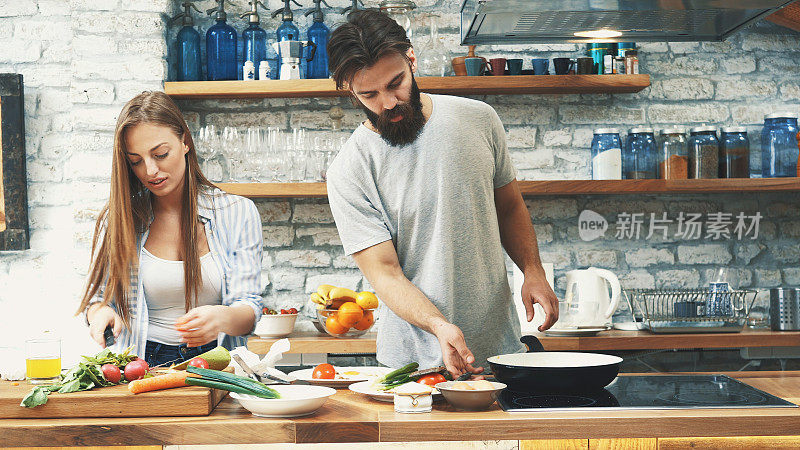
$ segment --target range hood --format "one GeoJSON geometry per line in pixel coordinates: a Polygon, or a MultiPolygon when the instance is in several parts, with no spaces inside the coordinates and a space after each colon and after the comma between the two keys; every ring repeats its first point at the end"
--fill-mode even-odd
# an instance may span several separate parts
{"type": "Polygon", "coordinates": [[[735,32],[793,2],[784,0],[534,0],[464,0],[461,9],[461,40],[463,45],[492,44],[510,44],[548,42],[598,42],[693,41],[708,41],[723,40],[735,32]],[[589,37],[579,37],[583,32],[607,32],[589,37]]]}

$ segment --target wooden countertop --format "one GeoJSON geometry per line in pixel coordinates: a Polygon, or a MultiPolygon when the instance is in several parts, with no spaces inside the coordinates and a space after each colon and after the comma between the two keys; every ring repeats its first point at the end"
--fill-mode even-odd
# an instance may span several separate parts
{"type": "MultiPolygon", "coordinates": [[[[648,331],[632,331],[610,330],[588,337],[555,337],[547,336],[543,333],[534,333],[541,341],[545,349],[551,351],[643,350],[660,349],[770,347],[800,346],[800,332],[780,332],[760,329],[752,330],[747,328],[740,333],[672,334],[654,334],[648,331]]],[[[291,348],[289,353],[338,353],[342,354],[363,353],[376,353],[375,333],[369,333],[357,338],[336,338],[316,332],[304,332],[290,335],[291,348]]],[[[258,354],[266,354],[269,348],[277,339],[267,339],[251,336],[248,340],[248,348],[258,354]]]]}
{"type": "MultiPolygon", "coordinates": [[[[379,402],[347,390],[339,390],[315,415],[293,419],[269,419],[252,416],[228,396],[208,417],[173,417],[74,419],[0,419],[0,432],[4,443],[19,446],[177,445],[208,444],[351,442],[457,440],[575,439],[708,436],[795,436],[800,428],[800,408],[660,410],[624,410],[557,412],[505,413],[496,404],[485,412],[462,412],[453,410],[444,400],[435,402],[433,412],[422,414],[397,414],[390,403],[379,402]]],[[[739,372],[731,375],[755,387],[793,402],[800,402],[800,372],[739,372]]]]}

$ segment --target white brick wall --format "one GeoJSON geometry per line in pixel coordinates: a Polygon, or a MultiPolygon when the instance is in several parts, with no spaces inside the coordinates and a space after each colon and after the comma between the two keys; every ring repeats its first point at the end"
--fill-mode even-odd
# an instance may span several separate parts
{"type": "MultiPolygon", "coordinates": [[[[70,319],[84,280],[93,221],[106,199],[113,125],[123,103],[142,90],[161,89],[171,70],[166,61],[179,26],[167,24],[167,18],[181,10],[175,0],[72,0],[15,0],[0,9],[0,70],[23,73],[26,87],[26,134],[32,250],[0,254],[0,316],[16,318],[10,323],[27,323],[34,311],[48,311],[44,323],[64,330],[65,339],[79,348],[91,348],[79,321],[70,319]]],[[[721,43],[641,43],[642,71],[650,73],[653,85],[641,93],[626,95],[474,96],[493,105],[506,126],[509,147],[521,179],[584,179],[590,176],[588,148],[594,126],[674,125],[711,124],[747,124],[753,144],[752,167],[759,167],[759,129],[765,114],[780,109],[800,110],[800,34],[765,23],[721,43]]],[[[538,198],[525,200],[539,232],[543,260],[556,264],[557,277],[581,264],[610,267],[622,276],[623,284],[630,287],[696,287],[709,281],[708,272],[718,265],[737,265],[747,285],[797,284],[800,277],[799,197],[794,193],[751,196],[701,196],[694,203],[683,196],[638,198],[634,196],[538,198]],[[618,241],[612,231],[594,243],[579,242],[576,220],[581,209],[596,210],[610,219],[619,212],[704,211],[761,211],[765,216],[759,240],[728,243],[657,240],[658,248],[645,241],[618,241]]],[[[265,257],[264,270],[268,305],[301,304],[322,281],[357,289],[369,288],[351,258],[343,255],[327,203],[313,200],[261,200],[256,202],[264,222],[265,257]]],[[[265,99],[181,101],[191,127],[207,124],[301,126],[337,137],[346,136],[363,118],[362,112],[343,98],[316,99],[265,99]],[[344,108],[343,131],[334,129],[327,112],[332,105],[344,108]]],[[[524,57],[527,69],[531,57],[582,56],[581,48],[573,44],[478,47],[480,56],[524,57]]],[[[440,29],[454,56],[466,53],[457,44],[459,0],[418,0],[419,12],[437,12],[440,29]]],[[[235,0],[228,19],[240,32],[245,24],[236,17],[247,8],[246,2],[235,0]]],[[[280,22],[262,13],[262,26],[271,33],[280,22]]],[[[214,20],[195,17],[202,34],[214,20]]],[[[0,327],[0,338],[25,332],[0,327]]],[[[309,18],[294,16],[302,30],[309,24],[309,18]]],[[[211,0],[198,2],[201,10],[214,6],[211,0]]],[[[348,6],[349,0],[334,0],[332,7],[348,6]]],[[[341,15],[331,14],[327,23],[342,22],[341,15]]],[[[425,38],[426,28],[415,32],[425,38]]]]}

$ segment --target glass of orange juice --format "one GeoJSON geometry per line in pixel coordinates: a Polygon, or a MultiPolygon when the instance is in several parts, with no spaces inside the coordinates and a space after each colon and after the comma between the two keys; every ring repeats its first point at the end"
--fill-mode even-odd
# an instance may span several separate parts
{"type": "Polygon", "coordinates": [[[28,381],[32,384],[50,384],[60,382],[61,364],[61,354],[60,339],[54,338],[41,338],[39,339],[31,339],[26,341],[26,374],[28,381]]]}

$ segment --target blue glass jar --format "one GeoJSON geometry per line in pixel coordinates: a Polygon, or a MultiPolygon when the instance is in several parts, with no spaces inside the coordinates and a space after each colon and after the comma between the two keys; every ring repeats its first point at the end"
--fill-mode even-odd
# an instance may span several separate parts
{"type": "Polygon", "coordinates": [[[798,145],[798,114],[782,112],[766,115],[762,135],[762,177],[797,177],[798,145]]]}
{"type": "Polygon", "coordinates": [[[622,179],[622,145],[619,130],[614,128],[602,128],[594,130],[594,137],[591,144],[592,170],[592,180],[618,180],[622,179]]]}
{"type": "Polygon", "coordinates": [[[630,128],[626,145],[626,151],[623,160],[623,166],[625,179],[653,179],[657,178],[657,145],[653,129],[648,127],[630,128]]]}
{"type": "Polygon", "coordinates": [[[721,129],[720,141],[718,178],[750,178],[750,167],[749,163],[750,155],[750,144],[746,127],[726,127],[721,129]]]}
{"type": "Polygon", "coordinates": [[[716,134],[717,130],[714,126],[701,126],[690,129],[689,148],[689,178],[698,179],[716,179],[718,176],[719,164],[719,141],[716,134]]]}

